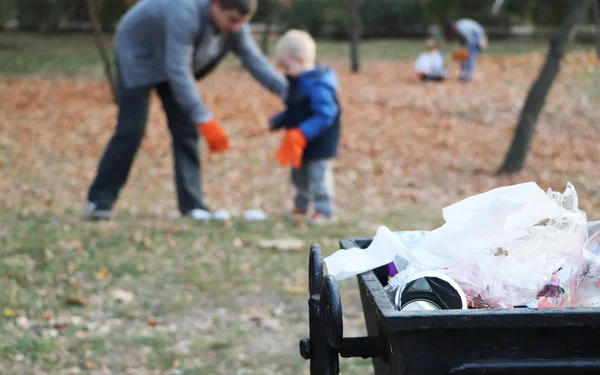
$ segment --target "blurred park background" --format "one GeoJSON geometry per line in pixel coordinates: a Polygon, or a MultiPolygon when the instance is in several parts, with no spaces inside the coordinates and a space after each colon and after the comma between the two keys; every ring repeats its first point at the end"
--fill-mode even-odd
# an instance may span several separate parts
{"type": "MultiPolygon", "coordinates": [[[[278,167],[273,158],[280,136],[266,131],[268,117],[281,109],[281,103],[252,80],[233,56],[198,86],[204,99],[232,137],[232,151],[218,156],[202,151],[205,190],[213,208],[226,208],[235,214],[257,207],[271,215],[266,222],[249,223],[237,216],[230,222],[200,224],[176,217],[169,134],[158,99],[153,96],[148,130],[112,222],[86,222],[83,212],[87,190],[103,148],[114,129],[116,112],[102,59],[103,47],[112,65],[112,36],[119,17],[135,2],[126,0],[0,0],[0,312],[0,374],[308,374],[308,363],[299,356],[298,340],[308,335],[307,282],[308,247],[312,242],[322,243],[325,255],[335,252],[342,237],[373,236],[380,224],[394,230],[435,228],[442,224],[441,208],[463,198],[501,186],[535,180],[542,189],[563,190],[568,180],[573,183],[589,219],[600,218],[600,82],[598,52],[598,1],[540,0],[261,0],[252,24],[257,41],[268,54],[279,33],[291,27],[306,29],[318,40],[319,61],[335,68],[340,78],[343,114],[341,151],[335,167],[340,223],[324,228],[297,226],[282,219],[280,213],[290,205],[289,171],[278,167]],[[490,38],[489,48],[481,55],[475,81],[467,85],[457,82],[458,65],[449,59],[450,79],[442,84],[424,84],[415,77],[413,64],[427,37],[437,34],[446,21],[469,16],[483,24],[490,38]],[[569,39],[564,55],[557,54],[561,71],[551,81],[522,167],[510,173],[499,173],[512,142],[528,95],[548,57],[549,47],[563,36],[569,39]],[[586,8],[574,28],[561,35],[566,17],[582,2],[586,8]],[[360,68],[353,72],[351,40],[355,42],[360,68]]],[[[365,334],[356,281],[341,281],[345,331],[348,336],[365,334]]],[[[371,374],[369,360],[341,360],[342,374],[371,374]]],[[[451,53],[456,45],[442,42],[443,49],[451,53]]]]}
{"type": "MultiPolygon", "coordinates": [[[[316,38],[346,40],[350,32],[350,24],[348,20],[349,6],[355,6],[360,17],[360,30],[362,38],[390,38],[423,37],[429,34],[432,28],[440,25],[449,20],[466,17],[475,19],[483,25],[491,36],[502,37],[524,35],[544,37],[549,35],[563,20],[572,2],[568,0],[527,0],[521,1],[505,0],[383,0],[350,2],[338,0],[329,1],[317,0],[262,0],[252,23],[259,28],[271,25],[274,31],[292,27],[306,29],[316,38]]],[[[0,5],[0,22],[5,30],[14,29],[24,31],[51,32],[88,31],[92,29],[87,0],[1,0],[0,5]]],[[[114,31],[120,16],[138,0],[93,0],[104,31],[114,31]]],[[[594,16],[590,8],[580,27],[589,33],[593,30],[594,16]]],[[[594,36],[586,35],[588,40],[594,36]]]]}

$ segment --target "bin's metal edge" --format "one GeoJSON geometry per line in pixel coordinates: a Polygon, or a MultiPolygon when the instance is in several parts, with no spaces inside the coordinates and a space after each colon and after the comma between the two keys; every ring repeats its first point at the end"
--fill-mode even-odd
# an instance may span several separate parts
{"type": "Polygon", "coordinates": [[[594,327],[600,325],[600,308],[549,308],[541,309],[511,308],[509,309],[480,309],[458,310],[446,310],[426,312],[403,312],[395,311],[391,313],[383,313],[390,329],[408,331],[434,329],[462,329],[485,328],[513,328],[556,327],[594,327]]]}

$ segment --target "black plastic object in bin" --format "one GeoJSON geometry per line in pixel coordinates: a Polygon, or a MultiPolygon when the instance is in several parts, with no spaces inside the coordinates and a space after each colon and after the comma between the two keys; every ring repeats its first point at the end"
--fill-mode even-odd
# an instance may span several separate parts
{"type": "MultiPolygon", "coordinates": [[[[310,360],[310,375],[333,375],[339,373],[339,357],[353,357],[372,358],[375,375],[423,375],[518,374],[522,375],[545,374],[600,374],[600,308],[500,309],[479,309],[400,312],[396,310],[383,288],[387,281],[386,266],[357,276],[368,336],[358,338],[343,338],[342,307],[336,281],[330,276],[323,276],[323,261],[320,245],[313,245],[310,252],[309,269],[309,297],[310,338],[299,341],[302,357],[310,360]]],[[[371,242],[372,238],[349,238],[339,242],[342,249],[357,247],[365,249],[371,242]]]]}

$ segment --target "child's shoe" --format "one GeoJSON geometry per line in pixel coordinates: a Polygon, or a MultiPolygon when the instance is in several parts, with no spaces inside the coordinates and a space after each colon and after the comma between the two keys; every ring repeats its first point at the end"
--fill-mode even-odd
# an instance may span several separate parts
{"type": "Polygon", "coordinates": [[[210,210],[203,208],[195,208],[183,214],[183,216],[191,219],[197,221],[208,221],[212,219],[213,219],[213,214],[210,210]]]}
{"type": "Polygon", "coordinates": [[[316,213],[313,216],[308,219],[308,224],[314,226],[323,226],[336,223],[338,219],[334,216],[329,216],[322,214],[318,212],[314,212],[316,213]]]}
{"type": "Polygon", "coordinates": [[[283,213],[284,217],[288,219],[295,220],[303,220],[306,218],[307,212],[306,210],[302,210],[296,207],[291,211],[287,211],[283,213]]]}

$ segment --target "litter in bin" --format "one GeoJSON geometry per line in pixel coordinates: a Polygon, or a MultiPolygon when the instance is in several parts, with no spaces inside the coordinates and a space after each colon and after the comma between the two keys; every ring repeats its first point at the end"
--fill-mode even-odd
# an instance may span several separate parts
{"type": "Polygon", "coordinates": [[[587,240],[583,247],[584,262],[577,270],[572,281],[572,305],[577,306],[600,306],[600,231],[598,231],[587,240]]]}
{"type": "Polygon", "coordinates": [[[328,257],[324,259],[328,273],[338,280],[342,280],[387,264],[391,263],[395,258],[405,254],[406,247],[386,226],[380,226],[370,246],[365,249],[356,248],[345,250],[340,250],[328,257]]]}
{"type": "Polygon", "coordinates": [[[386,288],[387,293],[406,286],[406,280],[418,272],[433,271],[443,274],[458,284],[465,293],[468,306],[472,308],[543,307],[584,306],[583,297],[588,305],[600,304],[599,296],[594,303],[587,293],[600,296],[600,238],[590,246],[586,213],[578,208],[577,194],[572,184],[568,183],[564,192],[544,191],[533,181],[499,188],[465,199],[443,209],[444,225],[432,231],[406,232],[392,232],[384,226],[380,227],[370,246],[364,250],[357,249],[341,250],[324,259],[328,273],[340,280],[387,264],[390,279],[386,288]],[[580,279],[575,284],[575,276],[580,279]]]}
{"type": "Polygon", "coordinates": [[[404,282],[402,287],[397,289],[394,302],[397,309],[403,311],[435,310],[448,309],[467,309],[467,304],[466,297],[461,287],[455,281],[443,274],[430,271],[424,271],[412,275],[404,282]]]}

